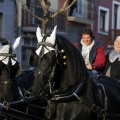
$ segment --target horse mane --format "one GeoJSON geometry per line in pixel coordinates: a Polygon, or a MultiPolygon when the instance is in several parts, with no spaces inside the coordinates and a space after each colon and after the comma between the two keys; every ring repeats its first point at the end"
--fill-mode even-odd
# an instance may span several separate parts
{"type": "Polygon", "coordinates": [[[60,35],[57,35],[56,40],[56,42],[58,49],[59,52],[62,48],[63,49],[65,50],[65,54],[67,57],[66,64],[67,62],[67,73],[68,81],[69,85],[71,85],[75,84],[75,80],[77,82],[79,80],[83,79],[83,77],[87,76],[88,73],[85,65],[84,60],[81,54],[78,49],[76,49],[72,43],[65,37],[60,35]]]}
{"type": "MultiPolygon", "coordinates": [[[[84,60],[81,54],[77,48],[68,40],[67,39],[66,37],[59,35],[57,35],[56,43],[58,47],[58,50],[64,49],[65,51],[65,53],[67,57],[67,75],[66,74],[66,73],[63,74],[67,76],[66,78],[67,80],[66,79],[66,84],[63,84],[65,85],[63,86],[68,88],[70,85],[70,89],[73,89],[74,87],[74,85],[79,84],[82,82],[86,83],[84,85],[84,90],[83,89],[81,94],[87,94],[86,95],[86,97],[92,97],[89,99],[91,99],[95,98],[94,99],[97,103],[98,104],[101,106],[101,104],[103,104],[99,95],[99,92],[97,87],[93,80],[91,79],[90,78],[89,74],[86,68],[84,60]],[[85,91],[86,89],[86,93],[84,93],[85,91]]],[[[63,82],[65,81],[64,79],[63,82]]]]}

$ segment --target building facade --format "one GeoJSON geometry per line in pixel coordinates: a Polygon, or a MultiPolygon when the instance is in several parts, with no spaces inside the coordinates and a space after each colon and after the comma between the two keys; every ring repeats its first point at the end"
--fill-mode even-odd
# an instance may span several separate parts
{"type": "MultiPolygon", "coordinates": [[[[93,21],[94,3],[93,0],[90,1],[90,2],[87,0],[77,0],[76,4],[71,12],[73,14],[69,14],[71,8],[55,17],[56,18],[51,19],[47,27],[47,31],[48,33],[53,30],[54,26],[57,25],[57,33],[62,35],[66,37],[72,42],[79,42],[80,38],[79,34],[83,27],[91,27],[91,25],[93,21]],[[85,8],[85,12],[84,10],[85,8]]],[[[19,55],[20,61],[23,67],[23,69],[31,69],[29,65],[29,58],[33,51],[35,51],[37,44],[36,33],[36,29],[38,26],[41,27],[41,21],[35,18],[30,14],[22,7],[20,6],[20,2],[17,2],[19,15],[18,21],[19,25],[18,24],[19,31],[19,35],[20,33],[22,37],[21,44],[21,48],[19,48],[19,51],[21,51],[21,54],[19,55]],[[20,9],[21,7],[21,11],[20,13],[20,9]],[[21,23],[19,22],[20,20],[21,22],[21,23]]],[[[39,0],[24,0],[24,1],[32,13],[40,17],[43,17],[43,11],[39,3],[39,0]]],[[[65,1],[66,0],[50,0],[51,4],[50,9],[50,13],[48,14],[52,14],[59,9],[62,8],[65,1]]]]}
{"type": "Polygon", "coordinates": [[[120,13],[119,15],[120,11],[120,0],[109,0],[109,3],[108,0],[95,0],[96,16],[93,23],[93,29],[92,27],[96,40],[100,41],[104,46],[107,49],[105,50],[109,50],[112,49],[113,45],[113,43],[116,37],[119,36],[120,36],[120,13]]]}
{"type": "Polygon", "coordinates": [[[92,26],[92,24],[94,20],[94,15],[96,11],[95,12],[94,0],[77,0],[75,4],[67,11],[67,36],[69,36],[69,40],[72,42],[80,42],[80,38],[81,40],[80,36],[81,30],[86,27],[91,28],[92,26]],[[71,11],[72,8],[72,13],[71,11]]]}
{"type": "MultiPolygon", "coordinates": [[[[83,28],[88,27],[92,29],[95,37],[95,40],[99,41],[102,43],[106,50],[108,50],[112,49],[113,43],[116,37],[120,35],[120,0],[108,0],[102,1],[104,0],[77,0],[76,2],[71,8],[55,17],[55,18],[51,19],[47,27],[47,33],[48,33],[53,30],[54,26],[57,25],[57,33],[62,35],[68,38],[72,43],[76,42],[80,42],[81,36],[80,38],[80,33],[83,28]]],[[[9,40],[13,43],[16,37],[21,36],[21,41],[20,45],[17,50],[17,55],[18,61],[22,64],[23,70],[32,69],[29,65],[29,58],[31,54],[35,51],[37,44],[36,33],[36,29],[38,26],[41,27],[41,21],[40,21],[27,12],[19,1],[20,0],[0,0],[0,37],[3,37],[9,40]]],[[[23,0],[26,5],[27,5],[29,10],[34,14],[40,17],[44,17],[43,11],[39,3],[39,0],[23,0]]],[[[63,7],[65,0],[50,0],[51,4],[49,13],[50,15],[54,13],[56,11],[63,7]]],[[[72,1],[73,0],[69,0],[69,5],[72,1]]]]}
{"type": "Polygon", "coordinates": [[[15,21],[16,17],[15,19],[16,9],[16,5],[14,0],[0,0],[0,37],[1,37],[5,38],[13,43],[15,39],[16,33],[16,27],[17,23],[15,21]]]}

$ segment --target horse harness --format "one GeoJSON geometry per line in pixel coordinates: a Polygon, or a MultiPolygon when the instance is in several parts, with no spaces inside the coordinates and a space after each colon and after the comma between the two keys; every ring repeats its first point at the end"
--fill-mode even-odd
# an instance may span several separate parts
{"type": "MultiPolygon", "coordinates": [[[[13,83],[14,79],[6,78],[2,78],[4,77],[0,76],[0,84],[2,85],[4,85],[9,84],[7,85],[11,84],[13,84],[15,83],[13,83]],[[1,81],[4,80],[6,81],[1,81]]],[[[0,56],[4,56],[6,57],[1,60],[2,61],[8,57],[9,57],[15,60],[15,61],[17,61],[13,58],[16,57],[16,54],[8,53],[0,53],[0,56]]],[[[17,82],[17,81],[15,81],[16,83],[15,84],[17,84],[18,90],[21,97],[23,97],[22,91],[17,82]]],[[[4,105],[5,106],[8,106],[6,105],[8,104],[4,105]]],[[[10,102],[13,103],[15,102],[10,102]]],[[[9,69],[9,68],[8,67],[8,69],[9,69]]],[[[6,103],[7,103],[7,102],[6,101],[6,103]]],[[[6,107],[6,108],[7,108],[8,107],[6,107]]]]}
{"type": "MultiPolygon", "coordinates": [[[[6,53],[0,53],[0,56],[4,56],[6,57],[1,60],[2,61],[8,57],[12,57],[10,58],[16,57],[16,54],[6,53]]],[[[5,78],[7,79],[0,77],[3,81],[3,79],[7,80],[5,81],[4,82],[0,80],[0,84],[13,84],[12,80],[14,79],[9,79],[5,78]]],[[[15,60],[15,59],[14,58],[14,60],[15,60]]]]}
{"type": "MultiPolygon", "coordinates": [[[[101,94],[101,90],[103,92],[105,97],[104,100],[104,108],[102,108],[98,106],[94,103],[92,102],[87,98],[81,97],[83,96],[79,97],[78,93],[79,94],[84,85],[84,81],[83,83],[84,80],[80,83],[77,84],[74,90],[70,91],[69,93],[56,95],[53,93],[56,93],[56,91],[53,91],[52,88],[54,85],[55,84],[51,81],[54,76],[55,68],[55,66],[54,66],[50,76],[50,79],[48,80],[49,84],[50,94],[52,94],[51,96],[53,97],[48,99],[51,101],[55,101],[60,102],[66,101],[67,102],[71,99],[75,99],[79,100],[79,103],[86,105],[90,110],[99,115],[104,119],[102,120],[104,120],[108,117],[119,117],[120,119],[120,114],[114,114],[105,112],[107,111],[107,99],[108,99],[106,95],[105,89],[103,85],[99,83],[97,84],[98,88],[98,89],[100,92],[101,94]]],[[[54,48],[55,48],[54,45],[50,44],[52,43],[46,43],[44,40],[43,42],[39,42],[39,48],[41,44],[43,46],[51,52],[46,46],[48,46],[54,48]]],[[[39,74],[42,72],[40,70],[36,70],[36,74],[34,75],[39,74]]],[[[41,57],[42,53],[40,53],[39,55],[39,59],[41,57]]],[[[37,61],[39,61],[38,65],[40,64],[40,60],[37,61]]],[[[101,76],[97,76],[96,80],[98,77],[102,77],[101,76]]],[[[57,55],[56,48],[55,50],[55,51],[57,55]]],[[[86,77],[82,78],[85,79],[85,78],[86,77]]]]}
{"type": "MultiPolygon", "coordinates": [[[[79,100],[79,103],[82,104],[83,104],[89,108],[89,109],[103,118],[103,120],[107,120],[105,119],[112,117],[117,118],[115,117],[120,118],[120,114],[114,114],[106,112],[107,110],[107,106],[108,98],[107,98],[104,86],[102,84],[98,83],[97,85],[97,89],[98,88],[100,95],[102,91],[105,97],[104,98],[104,108],[102,108],[97,105],[91,101],[87,98],[81,96],[80,98],[79,95],[78,95],[83,87],[84,86],[84,82],[83,81],[79,84],[78,82],[78,84],[74,91],[73,91],[69,94],[67,93],[63,95],[64,94],[60,95],[56,95],[49,100],[54,101],[62,102],[66,101],[68,102],[69,100],[74,98],[75,99],[79,100]]],[[[100,77],[102,76],[97,76],[97,78],[100,77]]]]}
{"type": "MultiPolygon", "coordinates": [[[[45,48],[52,54],[52,53],[46,46],[50,47],[55,49],[55,47],[53,44],[45,42],[45,40],[47,36],[43,37],[43,38],[42,42],[39,42],[38,45],[39,48],[42,44],[42,48],[46,47],[45,48]]],[[[49,83],[50,93],[52,93],[52,89],[54,85],[54,81],[53,83],[52,79],[54,76],[56,65],[55,65],[52,70],[51,75],[50,73],[50,77],[48,81],[49,83]]],[[[35,72],[36,79],[39,74],[43,74],[45,72],[40,71],[42,70],[36,69],[35,72]]],[[[42,54],[43,50],[42,52],[43,49],[42,49],[39,54],[38,63],[38,67],[40,64],[40,59],[43,53],[42,54]]],[[[43,88],[42,85],[41,87],[43,88]]],[[[56,51],[57,50],[55,50],[55,51],[56,51]]],[[[57,55],[56,54],[56,56],[57,56],[57,55]]]]}

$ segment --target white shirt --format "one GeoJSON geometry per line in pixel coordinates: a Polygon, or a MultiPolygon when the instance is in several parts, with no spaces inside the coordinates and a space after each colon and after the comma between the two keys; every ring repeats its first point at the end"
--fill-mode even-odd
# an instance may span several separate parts
{"type": "Polygon", "coordinates": [[[85,45],[82,41],[81,39],[82,48],[82,52],[81,53],[85,61],[85,64],[89,64],[89,54],[94,44],[94,39],[90,45],[85,45]]]}

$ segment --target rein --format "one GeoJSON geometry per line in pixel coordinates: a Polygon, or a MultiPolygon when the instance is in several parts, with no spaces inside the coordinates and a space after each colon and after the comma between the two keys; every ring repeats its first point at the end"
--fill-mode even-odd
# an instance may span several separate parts
{"type": "Polygon", "coordinates": [[[54,101],[63,102],[67,102],[71,100],[76,99],[76,94],[78,97],[78,93],[79,95],[81,90],[83,87],[84,83],[82,80],[82,82],[77,84],[74,90],[71,90],[70,92],[63,94],[54,95],[50,100],[54,101]]]}
{"type": "Polygon", "coordinates": [[[16,54],[4,53],[0,53],[0,56],[11,57],[16,57],[16,54]]]}
{"type": "MultiPolygon", "coordinates": [[[[114,114],[105,112],[107,111],[107,105],[106,107],[107,103],[106,97],[107,98],[106,94],[104,90],[104,87],[103,89],[102,87],[105,97],[104,105],[105,103],[104,108],[102,108],[98,106],[94,103],[93,103],[87,98],[83,97],[79,97],[79,95],[78,95],[83,87],[84,83],[85,82],[81,82],[81,84],[77,85],[76,89],[73,91],[70,92],[72,93],[68,93],[59,95],[53,95],[55,96],[51,99],[49,100],[53,101],[62,102],[67,102],[74,99],[80,100],[79,101],[80,104],[84,104],[86,106],[92,111],[95,113],[100,115],[103,119],[104,120],[106,119],[104,118],[111,117],[119,117],[120,119],[120,114],[114,114]]],[[[101,86],[103,87],[103,85],[101,86]]]]}
{"type": "Polygon", "coordinates": [[[93,103],[88,99],[83,97],[78,97],[80,96],[76,95],[76,99],[80,100],[79,101],[79,103],[81,103],[88,107],[89,109],[95,113],[101,115],[99,116],[103,117],[103,120],[106,120],[106,117],[119,117],[120,119],[120,114],[107,113],[105,109],[100,108],[100,107],[93,103]]]}

